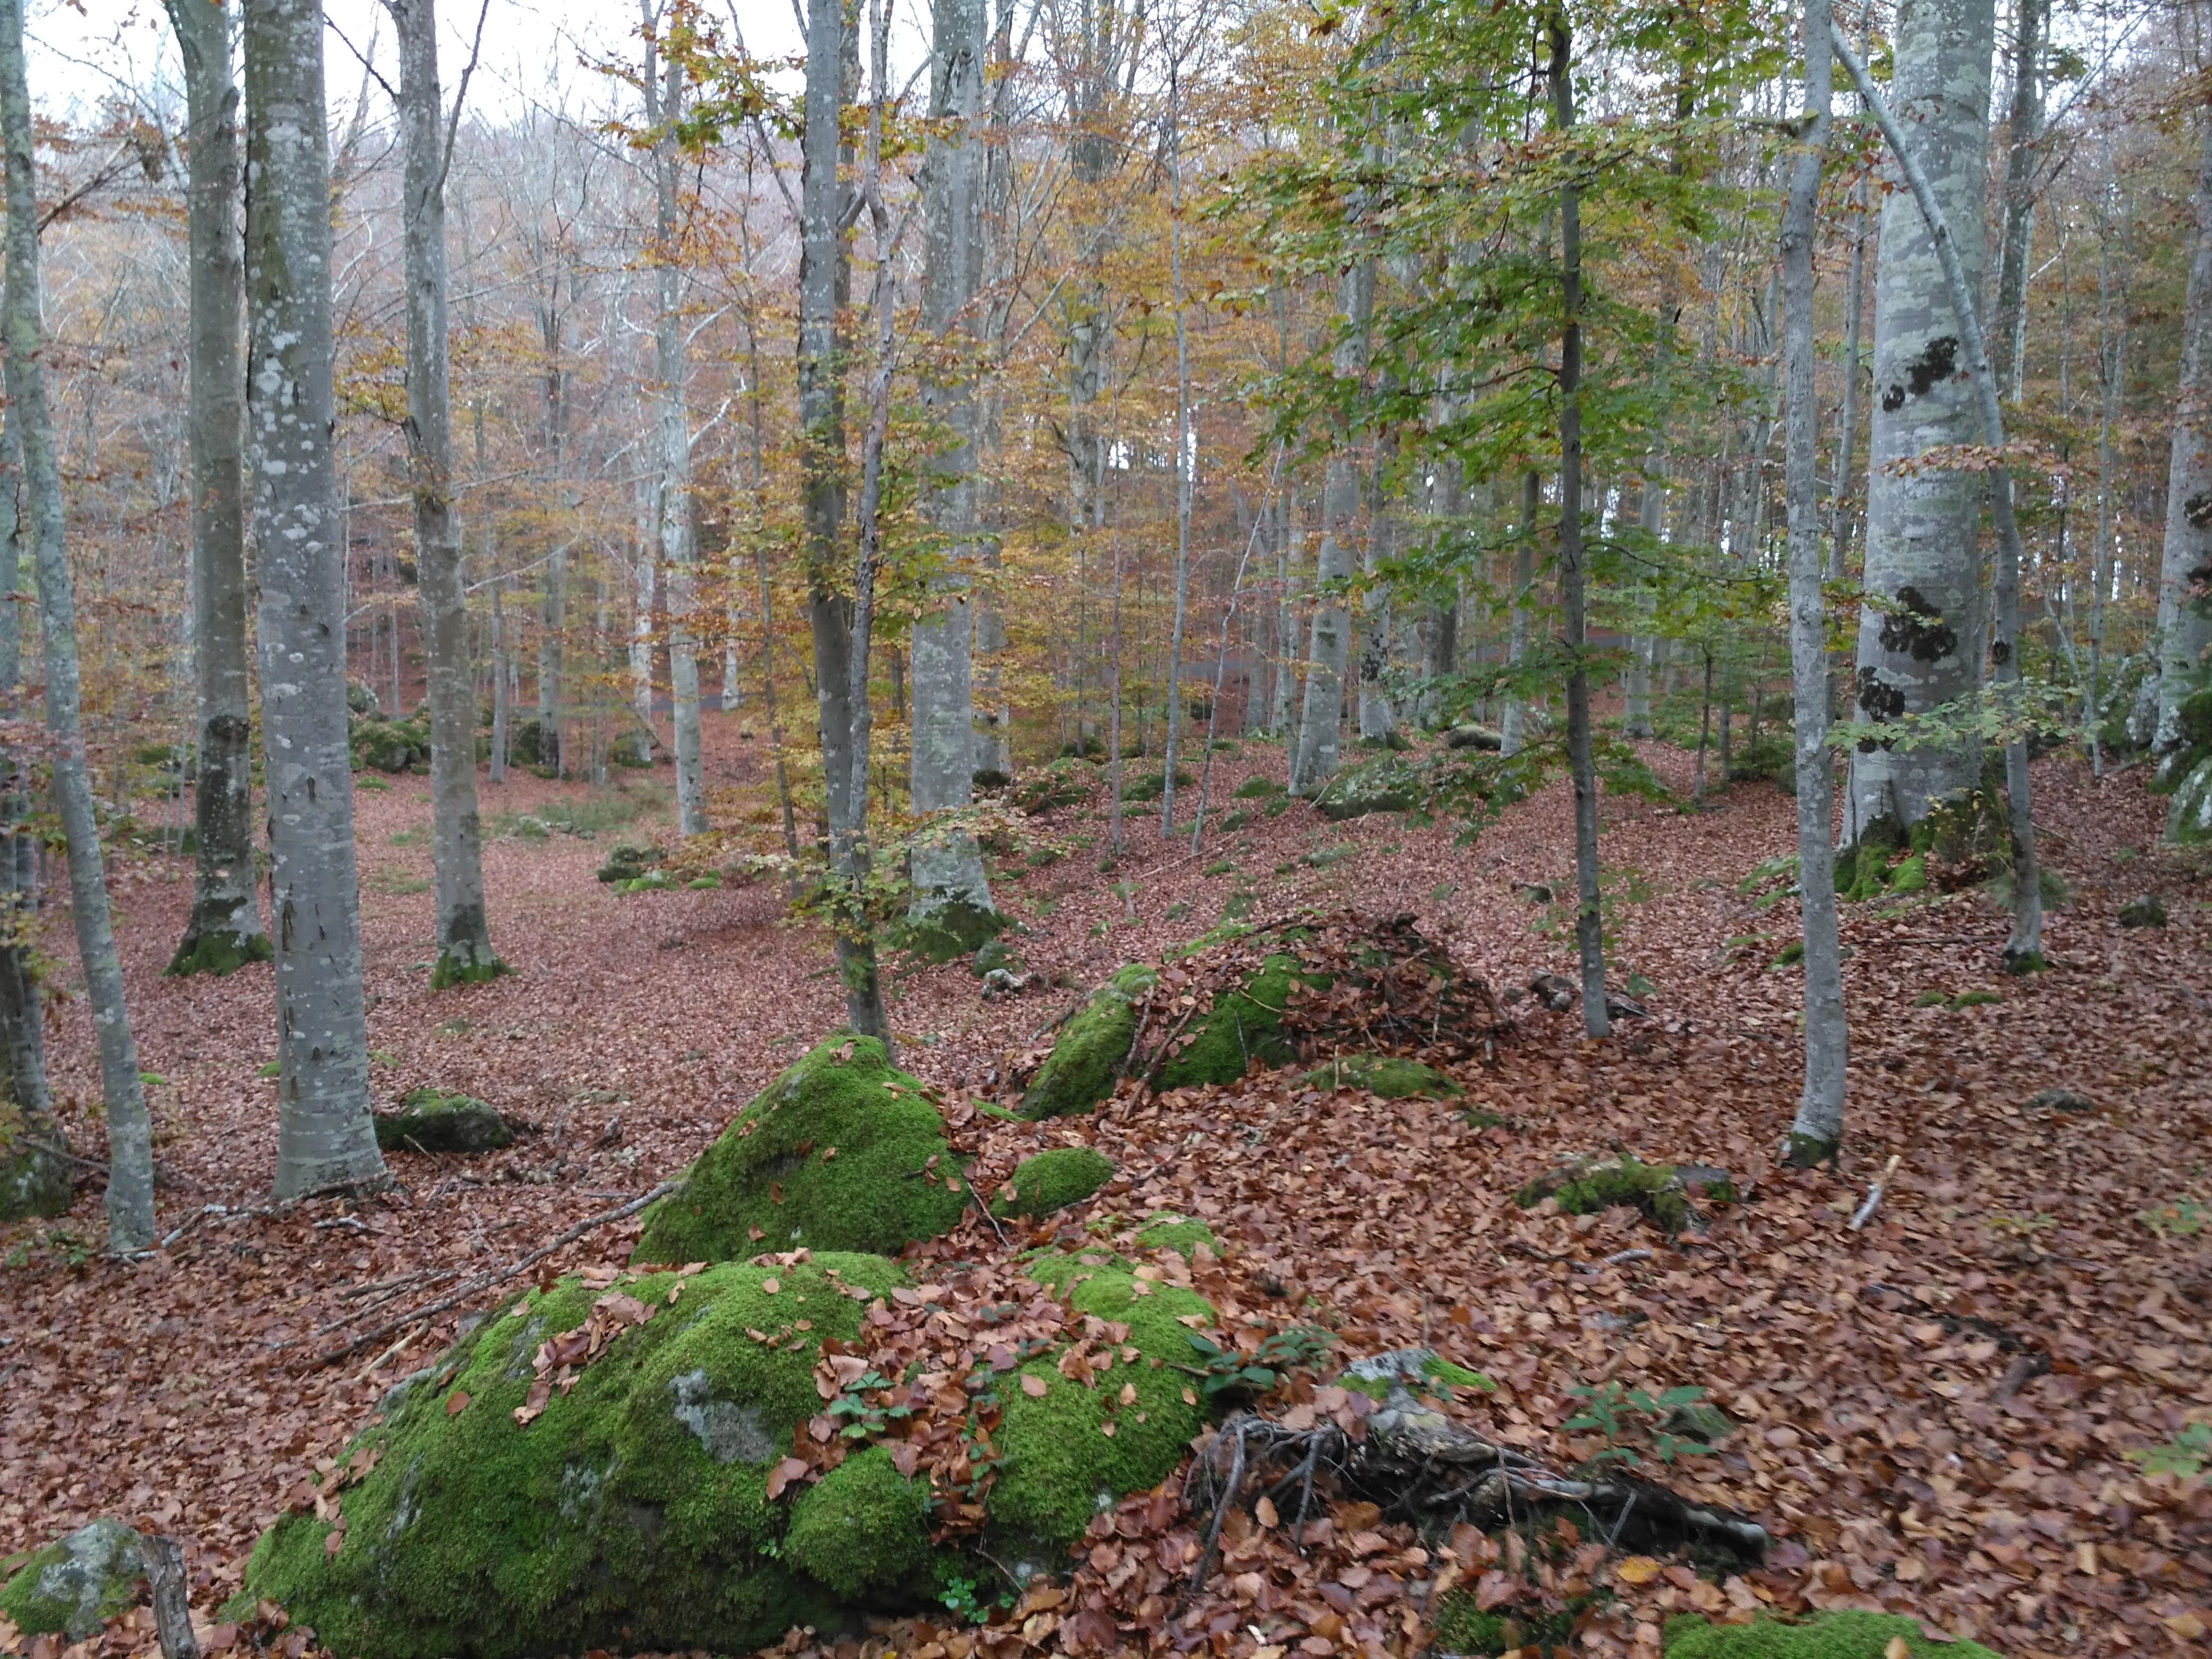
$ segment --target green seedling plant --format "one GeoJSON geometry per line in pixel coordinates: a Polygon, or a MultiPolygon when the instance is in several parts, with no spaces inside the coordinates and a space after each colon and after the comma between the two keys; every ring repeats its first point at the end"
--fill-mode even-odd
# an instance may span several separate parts
{"type": "Polygon", "coordinates": [[[1675,1385],[1655,1394],[1644,1388],[1629,1389],[1617,1380],[1593,1385],[1574,1385],[1569,1392],[1583,1401],[1582,1410],[1565,1423],[1565,1430],[1593,1431],[1608,1443],[1585,1462],[1593,1468],[1612,1460],[1632,1466],[1640,1461],[1638,1452],[1622,1442],[1632,1434],[1640,1434],[1662,1462],[1671,1463],[1679,1456],[1708,1455],[1714,1449],[1709,1443],[1670,1432],[1663,1427],[1678,1412],[1701,1401],[1707,1391],[1700,1385],[1675,1385]]]}
{"type": "Polygon", "coordinates": [[[2128,1450],[2123,1455],[2148,1474],[2172,1474],[2185,1478],[2197,1476],[2212,1460],[2212,1424],[2198,1421],[2188,1424],[2174,1439],[2160,1445],[2128,1450]]]}
{"type": "Polygon", "coordinates": [[[1199,1333],[1191,1333],[1188,1339],[1202,1361],[1200,1367],[1181,1367],[1200,1378],[1200,1391],[1210,1401],[1228,1393],[1257,1398],[1275,1391],[1294,1370],[1311,1368],[1324,1358],[1336,1340],[1332,1333],[1315,1326],[1295,1326],[1271,1335],[1249,1354],[1225,1347],[1199,1333]]]}
{"type": "Polygon", "coordinates": [[[2162,1238],[2192,1237],[2203,1231],[2212,1221],[2212,1208],[2189,1196],[2183,1196],[2159,1207],[2139,1212],[2136,1218],[2162,1238]]]}

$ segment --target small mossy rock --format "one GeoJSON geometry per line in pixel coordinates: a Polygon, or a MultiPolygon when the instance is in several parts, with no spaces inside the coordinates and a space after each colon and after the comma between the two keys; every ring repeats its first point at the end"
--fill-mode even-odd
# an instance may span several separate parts
{"type": "Polygon", "coordinates": [[[1385,752],[1358,766],[1339,773],[1313,797],[1313,806],[1331,821],[1345,821],[1379,812],[1410,811],[1422,798],[1424,790],[1415,769],[1393,753],[1385,752]]]}
{"type": "Polygon", "coordinates": [[[504,1147],[514,1139],[512,1127],[495,1108],[477,1097],[425,1085],[408,1091],[396,1111],[376,1114],[374,1122],[377,1142],[382,1151],[416,1150],[426,1152],[477,1153],[504,1147]]]}
{"type": "Polygon", "coordinates": [[[1097,775],[1095,769],[1081,758],[1064,757],[1023,775],[1014,786],[1012,799],[1014,805],[1025,814],[1034,816],[1082,802],[1097,775]]]}
{"type": "Polygon", "coordinates": [[[863,1036],[833,1035],[782,1073],[748,1105],[696,1162],[683,1187],[648,1210],[633,1261],[672,1262],[742,1259],[765,1249],[853,1249],[891,1255],[915,1241],[943,1234],[957,1224],[968,1200],[958,1163],[921,1081],[890,1066],[880,1042],[863,1036]]]}
{"type": "Polygon", "coordinates": [[[1482,726],[1468,724],[1452,726],[1444,732],[1444,744],[1451,750],[1474,750],[1495,752],[1502,750],[1503,735],[1495,729],[1482,726]]]}
{"type": "Polygon", "coordinates": [[[1214,1316],[1211,1305],[1191,1291],[1154,1282],[1142,1296],[1130,1263],[1088,1253],[1085,1256],[1051,1255],[1031,1264],[1030,1276],[1064,1296],[1074,1313],[1126,1325],[1138,1358],[1123,1364],[1118,1347],[1107,1347],[1092,1360],[1099,1368],[1091,1387],[1065,1377],[1052,1354],[1029,1360],[1019,1372],[1046,1385],[1042,1396],[1032,1396],[1022,1383],[1009,1385],[995,1443],[1005,1461],[988,1499],[993,1522],[1019,1537],[1054,1549],[1069,1545],[1121,1494],[1155,1486],[1177,1467],[1205,1420],[1202,1409],[1182,1397],[1189,1376],[1174,1366],[1196,1362],[1187,1316],[1210,1324],[1214,1316]],[[1134,1397],[1122,1403],[1125,1386],[1134,1397]]]}
{"type": "Polygon", "coordinates": [[[834,1625],[841,1617],[836,1582],[901,1558],[897,1517],[871,1512],[865,1544],[817,1514],[812,1537],[835,1546],[817,1562],[786,1537],[795,1505],[769,1500],[765,1485],[798,1423],[820,1408],[812,1372],[824,1339],[855,1340],[866,1309],[846,1287],[884,1296],[902,1281],[897,1267],[878,1256],[817,1253],[808,1262],[778,1267],[729,1262],[687,1279],[659,1271],[614,1288],[656,1310],[648,1322],[626,1328],[526,1425],[514,1416],[528,1395],[538,1345],[584,1323],[602,1291],[570,1279],[528,1296],[398,1392],[356,1449],[378,1454],[374,1468],[343,1492],[343,1543],[328,1550],[329,1523],[304,1510],[286,1515],[259,1541],[247,1565],[243,1595],[276,1601],[342,1659],[507,1659],[592,1650],[750,1651],[797,1624],[834,1625]]]}
{"type": "Polygon", "coordinates": [[[1668,1620],[1664,1643],[1665,1659],[1884,1659],[1893,1641],[1902,1640],[1911,1659],[1998,1659],[1993,1650],[1972,1641],[1939,1642],[1924,1636],[1918,1619],[1850,1608],[1819,1613],[1802,1623],[1790,1624],[1762,1616],[1746,1625],[1717,1625],[1692,1613],[1668,1620]]]}
{"type": "Polygon", "coordinates": [[[1219,1241],[1206,1223],[1170,1212],[1155,1212],[1133,1237],[1139,1247],[1151,1250],[1174,1249],[1188,1259],[1193,1257],[1201,1244],[1217,1256],[1220,1254],[1219,1241]]]}
{"type": "Polygon", "coordinates": [[[666,855],[665,848],[654,844],[624,843],[613,848],[596,872],[597,880],[606,884],[635,881],[660,866],[666,855]]]}
{"type": "Polygon", "coordinates": [[[890,930],[891,943],[927,962],[939,965],[962,957],[971,957],[1009,927],[1009,919],[993,909],[955,898],[909,915],[890,930]]]}
{"type": "MultiPolygon", "coordinates": [[[[1123,795],[1125,801],[1146,802],[1159,799],[1165,789],[1165,770],[1164,767],[1159,770],[1143,773],[1124,781],[1123,795]]],[[[1178,765],[1176,773],[1176,786],[1180,790],[1193,785],[1196,779],[1185,769],[1178,765]]]]}
{"type": "Polygon", "coordinates": [[[2077,1091],[2063,1087],[2052,1087],[2036,1091],[2023,1103],[2025,1109],[2062,1115],[2088,1115],[2095,1113],[2098,1108],[2093,1098],[2077,1091]]]}
{"type": "Polygon", "coordinates": [[[1337,1059],[1306,1073],[1307,1086],[1326,1090],[1343,1088],[1368,1091],[1388,1100],[1419,1097],[1434,1099],[1453,1098],[1463,1091],[1446,1073],[1422,1063],[1396,1056],[1362,1053],[1337,1059]]]}
{"type": "Polygon", "coordinates": [[[1297,958],[1281,953],[1271,955],[1235,989],[1216,996],[1212,1008],[1188,1030],[1179,1048],[1159,1070],[1157,1083],[1161,1090],[1235,1083],[1244,1077],[1252,1059],[1269,1066],[1286,1066],[1297,1057],[1282,1022],[1285,1000],[1295,984],[1322,988],[1328,981],[1300,972],[1297,958]]]}
{"type": "Polygon", "coordinates": [[[1110,1159],[1088,1146],[1048,1149],[1020,1162],[992,1206],[994,1215],[1039,1218],[1088,1199],[1111,1179],[1116,1168],[1110,1159]]]}
{"type": "Polygon", "coordinates": [[[427,724],[422,719],[386,720],[370,714],[352,721],[349,737],[354,769],[369,769],[392,774],[423,769],[428,765],[430,744],[427,724]]]}
{"type": "Polygon", "coordinates": [[[1267,777],[1256,775],[1249,779],[1237,788],[1232,798],[1247,799],[1265,798],[1285,793],[1285,787],[1267,777]]]}
{"type": "Polygon", "coordinates": [[[1158,983],[1158,970],[1147,963],[1126,965],[1098,988],[1064,1025],[1049,1054],[1033,1076],[1021,1100],[1021,1115],[1032,1120],[1084,1112],[1109,1097],[1134,1037],[1139,1007],[1158,983]]]}
{"type": "Polygon", "coordinates": [[[802,1494],[794,1504],[783,1553],[846,1602],[896,1595],[921,1579],[932,1557],[927,1484],[901,1476],[886,1448],[874,1444],[853,1455],[802,1494]]]}
{"type": "Polygon", "coordinates": [[[2119,926],[2125,927],[2164,927],[2169,920],[2166,907],[2161,896],[2154,893],[2146,893],[2130,899],[2120,907],[2116,918],[2119,926]]]}
{"type": "Polygon", "coordinates": [[[53,1218],[67,1212],[74,1200],[74,1180],[69,1162],[39,1147],[12,1145],[13,1106],[0,1106],[0,1223],[37,1218],[53,1218]]]}
{"type": "Polygon", "coordinates": [[[15,1623],[24,1637],[55,1634],[73,1644],[96,1634],[105,1623],[137,1603],[138,1582],[145,1577],[141,1534],[118,1519],[100,1517],[33,1553],[0,1589],[0,1613],[15,1623]]]}
{"type": "Polygon", "coordinates": [[[1703,1228],[1704,1218],[1691,1201],[1694,1194],[1722,1205],[1734,1202],[1735,1193],[1727,1172],[1706,1166],[1649,1164],[1626,1154],[1611,1157],[1571,1158],[1515,1193],[1516,1203],[1531,1209],[1548,1197],[1556,1200],[1561,1212],[1570,1214],[1594,1214],[1615,1206],[1636,1208],[1669,1235],[1703,1228]]]}

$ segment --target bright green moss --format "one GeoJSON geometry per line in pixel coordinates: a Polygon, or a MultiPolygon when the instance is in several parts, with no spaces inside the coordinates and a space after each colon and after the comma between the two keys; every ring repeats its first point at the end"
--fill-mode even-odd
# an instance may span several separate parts
{"type": "Polygon", "coordinates": [[[1023,1116],[1038,1120],[1085,1111],[1111,1096],[1118,1073],[1133,1041],[1139,1009],[1158,983],[1158,969],[1146,963],[1124,966],[1099,988],[1066,1024],[1023,1097],[1023,1116]]]}
{"type": "Polygon", "coordinates": [[[961,957],[970,957],[1008,927],[1008,919],[994,910],[955,898],[912,914],[894,927],[890,933],[891,943],[930,963],[940,964],[961,957]]]}
{"type": "Polygon", "coordinates": [[[1921,892],[1926,889],[1928,881],[1926,866],[1927,853],[1916,853],[1896,866],[1888,872],[1888,890],[1891,894],[1900,895],[1921,892]]]}
{"type": "Polygon", "coordinates": [[[1188,1259],[1201,1243],[1218,1256],[1220,1253],[1219,1241],[1206,1223],[1165,1212],[1154,1214],[1133,1237],[1139,1247],[1155,1251],[1171,1248],[1188,1259]]]}
{"type": "Polygon", "coordinates": [[[266,933],[216,927],[191,931],[164,972],[170,976],[182,976],[198,974],[226,976],[249,963],[273,959],[274,945],[266,933]]]}
{"type": "Polygon", "coordinates": [[[427,1152],[478,1152],[506,1146],[513,1140],[512,1129],[490,1104],[465,1094],[427,1085],[408,1091],[394,1113],[375,1115],[374,1124],[379,1147],[385,1151],[416,1150],[427,1152]]]}
{"type": "Polygon", "coordinates": [[[1692,1613],[1668,1620],[1665,1646],[1666,1659],[1881,1659],[1891,1640],[1902,1637],[1914,1659],[1998,1659],[1992,1650],[1974,1642],[1936,1643],[1923,1636],[1917,1619],[1863,1610],[1841,1610],[1817,1614],[1802,1624],[1787,1624],[1763,1617],[1748,1625],[1713,1625],[1692,1613]]]}
{"type": "Polygon", "coordinates": [[[869,1037],[833,1035],[780,1076],[750,1104],[699,1158],[684,1187],[650,1209],[633,1261],[659,1262],[730,1260],[798,1247],[896,1253],[909,1242],[941,1234],[957,1224],[967,1199],[959,1166],[921,1082],[890,1066],[881,1043],[869,1037]]]}
{"type": "Polygon", "coordinates": [[[1182,1396],[1196,1380],[1172,1366],[1194,1364],[1196,1353],[1182,1316],[1214,1317],[1210,1304],[1192,1291],[1155,1283],[1140,1297],[1133,1275],[1119,1261],[1094,1268],[1062,1255],[1033,1265],[1032,1277],[1066,1288],[1075,1311],[1128,1324],[1128,1344],[1139,1350],[1134,1363],[1122,1363],[1118,1346],[1096,1355],[1101,1367],[1090,1386],[1062,1376],[1051,1356],[1032,1360],[1020,1369],[1046,1382],[1046,1395],[1034,1399],[1018,1384],[1010,1384],[996,1442],[1005,1461],[988,1502],[994,1524],[1048,1546],[1073,1542],[1093,1516],[1125,1493],[1155,1486],[1174,1470],[1205,1419],[1200,1407],[1182,1396]],[[1122,1403],[1125,1385],[1134,1397],[1122,1403]]]}
{"type": "MultiPolygon", "coordinates": [[[[1630,1155],[1618,1158],[1571,1164],[1524,1187],[1514,1195],[1522,1207],[1533,1207],[1547,1196],[1555,1199],[1562,1213],[1592,1214],[1617,1205],[1638,1209],[1668,1233],[1679,1233],[1691,1223],[1692,1209],[1677,1176],[1677,1166],[1644,1163],[1630,1155]]],[[[1732,1201],[1733,1193],[1724,1182],[1705,1186],[1705,1191],[1719,1202],[1732,1201]]]]}
{"type": "Polygon", "coordinates": [[[310,1514],[289,1514],[263,1537],[246,1569],[245,1595],[276,1600],[343,1659],[514,1659],[545,1651],[751,1650],[796,1623],[830,1623],[835,1598],[775,1556],[789,1509],[766,1498],[766,1474],[789,1448],[792,1425],[820,1408],[811,1372],[823,1339],[857,1337],[866,1303],[841,1293],[845,1285],[883,1294],[900,1282],[899,1269],[878,1256],[826,1254],[784,1269],[731,1263],[685,1279],[660,1272],[618,1288],[656,1310],[648,1323],[626,1329],[526,1426],[514,1420],[529,1390],[537,1345],[583,1322],[599,1293],[570,1279],[529,1297],[407,1389],[358,1443],[382,1453],[372,1472],[343,1494],[345,1539],[335,1557],[325,1547],[330,1527],[310,1514]]]}
{"type": "Polygon", "coordinates": [[[1232,1083],[1243,1078],[1254,1058],[1270,1066],[1285,1065],[1296,1058],[1295,1051],[1282,1026],[1285,1000],[1294,982],[1320,987],[1326,980],[1297,973],[1298,959],[1287,954],[1273,954],[1238,989],[1217,996],[1208,1013],[1185,1033],[1191,1039],[1160,1071],[1158,1081],[1161,1090],[1232,1083]]]}
{"type": "Polygon", "coordinates": [[[1341,1088],[1365,1091],[1388,1100],[1415,1097],[1441,1099],[1457,1096],[1463,1091],[1448,1075],[1433,1067],[1397,1056],[1360,1054],[1341,1057],[1310,1070],[1304,1075],[1307,1086],[1325,1090],[1341,1088]]]}
{"type": "Polygon", "coordinates": [[[54,1633],[74,1644],[96,1633],[104,1624],[136,1604],[137,1583],[144,1575],[139,1534],[119,1521],[103,1516],[33,1553],[0,1589],[0,1610],[26,1637],[54,1633]]]}
{"type": "MultiPolygon", "coordinates": [[[[1475,1595],[1470,1590],[1455,1589],[1439,1601],[1435,1620],[1435,1650],[1468,1655],[1498,1656],[1526,1647],[1537,1652],[1567,1647],[1580,1607],[1550,1611],[1508,1606],[1490,1611],[1479,1607],[1475,1595]]],[[[1574,1599],[1586,1605],[1587,1596],[1574,1599]]]]}
{"type": "Polygon", "coordinates": [[[1249,779],[1236,789],[1232,798],[1247,799],[1261,799],[1285,793],[1284,786],[1267,777],[1256,775],[1249,779]]]}
{"type": "Polygon", "coordinates": [[[2185,769],[2176,771],[2179,778],[2169,808],[2166,838],[2179,844],[2192,845],[2212,842],[2212,753],[2209,753],[2185,769]]]}
{"type": "Polygon", "coordinates": [[[873,1445],[856,1452],[796,1499],[782,1551],[783,1558],[850,1601],[871,1593],[893,1592],[919,1578],[929,1564],[931,1550],[927,1484],[901,1476],[884,1448],[873,1445]]]}
{"type": "Polygon", "coordinates": [[[991,1209],[999,1216],[1041,1217],[1085,1200],[1111,1179],[1115,1167],[1110,1159],[1089,1146],[1056,1147],[1036,1154],[1021,1162],[991,1209]]]}

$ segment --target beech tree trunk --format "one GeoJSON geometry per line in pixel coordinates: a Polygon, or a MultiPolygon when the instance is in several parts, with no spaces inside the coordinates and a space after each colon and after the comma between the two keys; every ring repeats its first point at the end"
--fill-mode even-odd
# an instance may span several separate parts
{"type": "Polygon", "coordinates": [[[61,480],[44,373],[33,132],[24,62],[22,0],[0,0],[0,141],[4,143],[6,213],[4,326],[7,413],[22,459],[22,496],[33,556],[40,616],[45,722],[49,735],[53,791],[66,841],[72,913],[97,1042],[109,1143],[106,1209],[110,1249],[118,1253],[148,1249],[155,1234],[151,1133],[112,929],[81,719],[81,684],[72,583],[66,548],[61,480]]]}
{"type": "MultiPolygon", "coordinates": [[[[940,608],[915,620],[911,631],[912,696],[910,785],[913,810],[919,814],[958,810],[970,805],[976,756],[973,672],[975,612],[969,599],[978,546],[978,409],[975,381],[978,364],[985,147],[981,131],[986,22],[984,0],[935,0],[929,137],[923,169],[926,247],[921,301],[921,328],[937,343],[938,367],[924,375],[921,405],[944,428],[947,451],[934,465],[922,510],[944,542],[940,608]]],[[[972,834],[962,830],[915,848],[912,856],[913,909],[918,918],[957,904],[988,913],[994,908],[978,846],[972,834]]]]}
{"type": "MultiPolygon", "coordinates": [[[[1894,466],[1934,447],[1982,441],[1975,392],[1964,374],[1963,331],[1928,222],[1908,191],[1894,191],[1884,200],[1879,235],[1873,356],[1874,400],[1863,579],[1869,600],[1861,617],[1854,695],[1862,723],[1923,714],[1974,692],[1981,667],[1971,651],[1981,605],[1977,548],[1982,475],[1942,468],[1901,473],[1894,466]]],[[[1985,261],[1984,204],[1995,0],[1902,0],[1895,25],[1893,96],[1911,160],[1924,172],[1952,234],[1969,289],[1978,289],[1985,261]]],[[[1931,799],[1976,782],[1981,765],[1978,742],[1893,749],[1871,731],[1862,738],[1852,763],[1847,837],[1884,815],[1917,823],[1931,799]]]]}
{"type": "Polygon", "coordinates": [[[854,866],[865,854],[866,777],[855,765],[854,598],[838,585],[846,496],[842,479],[846,445],[838,319],[848,256],[843,231],[848,190],[840,179],[840,114],[846,103],[846,0],[809,0],[802,182],[798,363],[802,451],[804,532],[832,881],[840,890],[834,902],[836,947],[851,1028],[890,1044],[890,1037],[861,871],[854,866]]]}
{"type": "Polygon", "coordinates": [[[1797,1112],[1784,1153],[1786,1161],[1803,1167],[1835,1158],[1843,1135],[1847,1053],[1832,830],[1834,766],[1826,741],[1830,721],[1820,502],[1814,258],[1819,191],[1832,119],[1832,55],[1830,47],[1830,0],[1806,0],[1805,125],[1800,150],[1791,162],[1780,245],[1784,298],[1784,408],[1790,645],[1794,684],[1796,792],[1804,987],[1804,1079],[1797,1112]]]}
{"type": "Polygon", "coordinates": [[[2212,640],[2212,120],[2208,120],[2202,143],[2199,178],[2193,204],[2197,220],[2183,317],[2182,363],[2174,417],[2158,608],[2158,704],[2153,746],[2162,760],[2182,748],[2178,710],[2212,640]]]}
{"type": "Polygon", "coordinates": [[[453,501],[449,353],[444,190],[448,159],[437,58],[434,0],[386,0],[398,41],[402,76],[398,103],[404,160],[403,217],[408,347],[408,441],[430,715],[434,857],[438,950],[431,988],[489,980],[505,969],[489,939],[483,872],[476,763],[476,691],[468,633],[461,526],[453,501]]]}
{"type": "MultiPolygon", "coordinates": [[[[1291,793],[1311,796],[1338,771],[1345,677],[1348,667],[1350,617],[1343,586],[1352,573],[1352,545],[1361,505],[1362,482],[1348,431],[1339,429],[1324,471],[1320,541],[1316,556],[1315,597],[1303,702],[1289,781],[1291,793]]],[[[1334,353],[1335,372],[1340,376],[1364,376],[1368,362],[1368,331],[1372,314],[1376,272],[1372,258],[1354,259],[1340,280],[1338,297],[1344,330],[1334,353]]]]}
{"type": "MultiPolygon", "coordinates": [[[[1508,665],[1517,667],[1527,653],[1529,642],[1532,596],[1534,580],[1534,545],[1541,486],[1540,475],[1532,469],[1523,476],[1520,531],[1515,546],[1507,653],[1508,665]]],[[[1518,753],[1525,743],[1526,707],[1517,688],[1509,692],[1500,718],[1501,756],[1510,757],[1518,753]]]]}
{"type": "Polygon", "coordinates": [[[270,852],[279,1073],[278,1197],[380,1182],[386,1176],[370,1115],[351,776],[346,726],[343,547],[333,445],[331,230],[321,5],[315,0],[244,0],[248,193],[245,243],[249,348],[247,411],[259,605],[258,627],[270,852]]]}
{"type": "Polygon", "coordinates": [[[225,974],[273,954],[259,912],[252,842],[246,577],[241,465],[244,391],[240,332],[243,297],[238,211],[240,171],[239,92],[233,65],[228,13],[201,0],[168,0],[168,13],[184,63],[189,124],[186,143],[191,319],[189,444],[192,499],[192,604],[198,728],[195,796],[197,847],[193,908],[168,972],[225,974]]]}

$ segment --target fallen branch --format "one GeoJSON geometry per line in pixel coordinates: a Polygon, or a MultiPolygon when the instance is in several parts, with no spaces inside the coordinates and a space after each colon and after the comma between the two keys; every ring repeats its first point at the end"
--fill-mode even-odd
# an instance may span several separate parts
{"type": "Polygon", "coordinates": [[[1901,1163],[1901,1155],[1892,1154],[1880,1178],[1871,1184],[1867,1196],[1849,1223],[1849,1231],[1855,1233],[1862,1231],[1879,1206],[1889,1182],[1894,1176],[1901,1163]]]}
{"type": "Polygon", "coordinates": [[[550,1241],[503,1268],[473,1278],[447,1297],[415,1309],[364,1334],[344,1345],[320,1354],[312,1363],[315,1368],[337,1363],[411,1324],[444,1312],[514,1277],[596,1228],[635,1213],[656,1200],[678,1189],[679,1182],[664,1181],[645,1194],[620,1206],[579,1222],[550,1241]]]}

